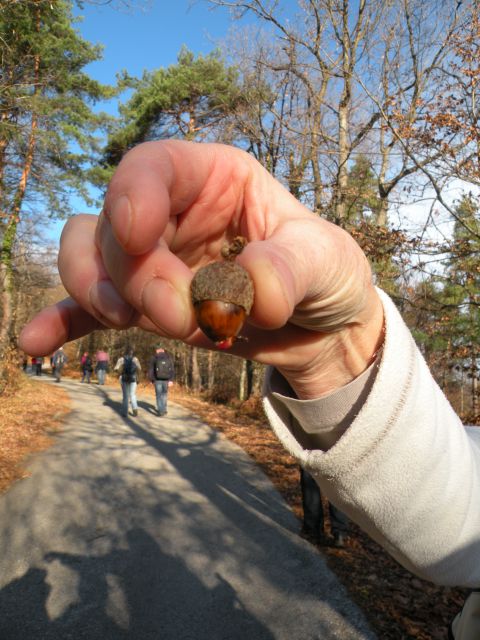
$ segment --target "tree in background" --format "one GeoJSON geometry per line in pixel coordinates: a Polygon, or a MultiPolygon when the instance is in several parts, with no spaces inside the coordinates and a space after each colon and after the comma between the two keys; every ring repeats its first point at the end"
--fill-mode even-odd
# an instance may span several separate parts
{"type": "Polygon", "coordinates": [[[407,236],[400,230],[380,224],[383,217],[383,203],[378,191],[378,178],[374,173],[370,159],[364,155],[359,155],[349,170],[347,176],[347,185],[345,193],[345,216],[342,222],[345,229],[357,240],[369,259],[376,279],[376,283],[392,296],[398,299],[400,292],[401,261],[404,256],[407,260],[410,247],[407,236]]]}
{"type": "MultiPolygon", "coordinates": [[[[365,0],[354,3],[334,0],[299,3],[294,11],[291,3],[244,0],[208,0],[213,4],[256,15],[266,28],[256,34],[235,32],[223,58],[218,52],[198,57],[184,48],[175,65],[144,74],[140,80],[121,75],[118,87],[130,90],[128,102],[120,106],[120,120],[111,128],[102,164],[90,170],[97,184],[105,184],[122,155],[130,148],[142,141],[172,137],[233,143],[250,152],[296,196],[312,209],[350,230],[369,256],[378,281],[413,318],[424,323],[417,333],[427,355],[436,361],[439,378],[447,381],[448,357],[441,357],[441,349],[454,353],[452,341],[432,340],[429,328],[450,322],[446,309],[465,309],[462,302],[449,303],[443,279],[455,259],[461,267],[462,256],[443,238],[432,241],[405,231],[400,206],[423,197],[429,185],[433,185],[439,202],[451,177],[477,183],[478,137],[476,133],[476,104],[478,24],[475,4],[426,0],[392,0],[387,3],[365,0]],[[427,259],[414,260],[414,252],[428,254],[443,264],[436,273],[429,273],[427,259]],[[418,307],[407,307],[408,296],[418,307]]],[[[190,385],[210,388],[218,382],[216,355],[185,352],[178,345],[177,356],[185,365],[190,385]]],[[[471,217],[461,214],[447,202],[451,215],[475,241],[479,231],[471,217]]],[[[31,169],[22,216],[40,194],[36,181],[37,170],[31,169]]],[[[251,367],[240,372],[244,388],[251,388],[255,374],[251,367]]],[[[6,5],[45,9],[49,3],[31,1],[6,5]]],[[[433,207],[426,226],[435,226],[433,207]]]]}
{"type": "MultiPolygon", "coordinates": [[[[462,29],[463,4],[452,0],[439,5],[433,0],[393,0],[387,3],[368,0],[353,3],[340,0],[321,0],[296,4],[255,0],[207,0],[211,5],[228,8],[234,16],[253,15],[268,29],[266,37],[278,44],[270,47],[274,55],[265,57],[263,44],[255,61],[280,77],[295,78],[295,110],[284,130],[304,183],[301,190],[305,203],[315,211],[342,225],[346,216],[349,195],[348,170],[359,155],[368,155],[377,179],[377,187],[382,207],[378,217],[378,225],[389,225],[388,211],[400,196],[403,185],[423,176],[422,170],[435,160],[436,154],[425,145],[413,144],[407,134],[433,98],[438,81],[437,71],[450,55],[452,37],[462,29]],[[401,126],[395,119],[398,113],[403,114],[405,126],[401,126]]],[[[283,95],[279,94],[276,107],[269,110],[271,115],[283,117],[283,95]]],[[[285,161],[283,178],[286,183],[289,166],[285,161]]]]}
{"type": "Polygon", "coordinates": [[[148,140],[174,138],[199,141],[212,140],[225,140],[227,128],[225,122],[242,98],[237,80],[237,73],[234,67],[228,67],[217,52],[195,58],[194,54],[184,48],[179,54],[177,63],[167,68],[160,68],[152,72],[145,71],[141,79],[132,78],[124,73],[120,80],[119,87],[133,89],[133,94],[128,101],[119,107],[120,117],[109,135],[104,155],[105,164],[110,168],[114,168],[119,162],[124,153],[135,145],[148,140]]]}
{"type": "Polygon", "coordinates": [[[101,50],[82,39],[72,25],[72,3],[67,0],[52,2],[41,0],[25,0],[21,2],[1,2],[0,23],[2,63],[0,78],[0,278],[2,309],[0,332],[0,353],[13,338],[12,329],[15,312],[15,244],[19,223],[32,209],[47,208],[52,219],[68,215],[70,197],[75,191],[88,199],[87,185],[95,155],[98,151],[96,132],[104,119],[93,112],[89,105],[109,95],[109,90],[91,79],[82,70],[86,65],[100,57],[101,50]]]}
{"type": "Polygon", "coordinates": [[[414,281],[408,295],[410,302],[405,311],[406,322],[413,327],[413,334],[437,380],[463,419],[473,424],[478,423],[480,416],[478,401],[478,386],[480,359],[480,241],[469,230],[480,231],[480,206],[477,198],[467,194],[456,203],[452,237],[442,245],[432,247],[432,252],[442,258],[436,272],[414,281]]]}
{"type": "Polygon", "coordinates": [[[421,111],[415,121],[408,121],[406,111],[397,105],[393,117],[397,131],[413,149],[429,149],[434,161],[430,163],[427,170],[421,166],[436,192],[440,200],[454,218],[454,206],[450,206],[442,197],[442,187],[445,182],[452,179],[460,180],[476,187],[480,187],[480,136],[479,113],[480,51],[480,8],[476,2],[466,3],[457,29],[450,34],[447,45],[448,54],[438,61],[433,73],[434,88],[428,102],[423,95],[418,95],[417,99],[421,105],[421,111]]]}
{"type": "Polygon", "coordinates": [[[443,317],[444,335],[448,335],[449,345],[448,353],[450,360],[459,368],[455,371],[466,371],[471,384],[470,419],[479,419],[478,386],[480,359],[480,212],[478,199],[466,194],[455,207],[455,221],[447,265],[445,285],[441,295],[444,311],[443,317]]]}

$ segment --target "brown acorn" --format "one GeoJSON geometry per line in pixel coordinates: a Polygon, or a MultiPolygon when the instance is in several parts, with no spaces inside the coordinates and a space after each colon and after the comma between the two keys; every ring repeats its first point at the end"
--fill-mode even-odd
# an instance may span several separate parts
{"type": "Polygon", "coordinates": [[[191,297],[199,327],[220,349],[229,349],[235,341],[242,338],[239,334],[253,304],[254,290],[252,281],[247,271],[231,259],[240,252],[237,250],[229,251],[222,252],[224,256],[228,256],[227,260],[209,264],[199,270],[194,277],[191,284],[191,297]]]}

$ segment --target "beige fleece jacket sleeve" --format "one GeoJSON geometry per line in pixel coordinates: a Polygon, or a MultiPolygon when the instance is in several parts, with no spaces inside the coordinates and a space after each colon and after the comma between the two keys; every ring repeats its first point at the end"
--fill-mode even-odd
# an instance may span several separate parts
{"type": "Polygon", "coordinates": [[[356,390],[357,398],[340,412],[346,420],[321,450],[310,439],[318,437],[324,399],[303,403],[296,400],[293,408],[287,389],[275,389],[275,376],[268,374],[265,387],[265,409],[273,429],[285,447],[317,480],[324,494],[404,566],[421,577],[440,584],[474,587],[480,586],[480,429],[464,427],[434,380],[409,331],[391,300],[380,290],[386,318],[386,338],[382,357],[377,370],[365,381],[366,393],[356,390]]]}

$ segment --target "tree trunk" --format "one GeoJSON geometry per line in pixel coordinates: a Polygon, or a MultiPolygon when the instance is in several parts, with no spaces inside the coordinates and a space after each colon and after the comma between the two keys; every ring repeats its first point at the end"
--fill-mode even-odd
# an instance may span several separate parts
{"type": "Polygon", "coordinates": [[[346,196],[348,184],[348,176],[347,163],[349,156],[348,129],[349,127],[348,116],[349,92],[346,87],[344,93],[339,109],[338,167],[335,202],[335,218],[337,223],[342,224],[346,216],[346,196]]]}
{"type": "Polygon", "coordinates": [[[472,381],[471,393],[472,399],[472,417],[476,418],[478,414],[478,405],[479,407],[478,398],[478,374],[476,364],[475,352],[472,356],[472,370],[471,368],[472,381]]]}
{"type": "Polygon", "coordinates": [[[0,328],[0,354],[4,353],[10,340],[14,317],[14,246],[20,217],[20,213],[32,164],[36,140],[37,118],[32,116],[31,131],[22,173],[14,199],[11,213],[4,233],[0,256],[0,283],[2,287],[2,292],[1,296],[3,313],[0,328]]]}
{"type": "Polygon", "coordinates": [[[201,382],[199,365],[198,360],[198,350],[195,346],[190,349],[190,365],[191,385],[191,389],[196,392],[200,391],[201,386],[201,382]]]}
{"type": "Polygon", "coordinates": [[[208,382],[207,380],[208,387],[208,391],[211,392],[214,386],[215,382],[215,355],[216,355],[214,351],[208,351],[208,382]]]}
{"type": "Polygon", "coordinates": [[[246,369],[247,361],[243,360],[242,363],[240,375],[239,380],[238,395],[238,399],[242,402],[246,400],[247,396],[246,386],[247,380],[247,371],[246,369]]]}
{"type": "Polygon", "coordinates": [[[386,228],[387,224],[388,216],[388,208],[389,204],[387,198],[382,198],[380,202],[380,206],[378,211],[377,216],[376,222],[378,227],[386,228]]]}
{"type": "MultiPolygon", "coordinates": [[[[37,114],[33,112],[31,120],[30,133],[24,159],[23,169],[17,187],[10,212],[9,212],[0,253],[0,284],[2,288],[1,298],[3,311],[0,328],[0,357],[5,353],[11,338],[12,329],[14,318],[14,271],[13,267],[14,247],[21,209],[33,162],[38,122],[37,114]]],[[[34,94],[39,92],[39,80],[40,58],[37,54],[34,64],[34,94]]],[[[40,30],[40,14],[37,10],[37,30],[40,30]]]]}
{"type": "Polygon", "coordinates": [[[246,395],[247,399],[251,397],[253,393],[254,385],[254,363],[250,360],[246,360],[246,395]]]}

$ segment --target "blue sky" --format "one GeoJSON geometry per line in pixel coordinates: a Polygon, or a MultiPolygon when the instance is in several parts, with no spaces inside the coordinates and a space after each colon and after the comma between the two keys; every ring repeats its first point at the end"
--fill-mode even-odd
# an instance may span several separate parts
{"type": "Polygon", "coordinates": [[[206,2],[201,1],[192,4],[190,0],[152,0],[150,3],[143,1],[144,9],[140,9],[140,1],[136,7],[128,9],[115,9],[110,5],[102,6],[86,5],[82,11],[78,10],[77,14],[83,15],[83,20],[77,26],[83,37],[93,43],[104,45],[104,60],[92,64],[87,69],[90,75],[100,81],[107,83],[115,83],[115,73],[125,68],[130,74],[140,76],[144,69],[151,69],[174,64],[181,47],[185,45],[195,53],[207,53],[216,47],[214,43],[226,35],[231,24],[227,10],[223,9],[211,10],[206,2]]]}
{"type": "MultiPolygon", "coordinates": [[[[83,10],[76,10],[76,14],[84,17],[76,26],[83,37],[91,43],[104,45],[103,58],[84,69],[94,79],[107,84],[115,84],[116,74],[125,68],[133,76],[141,76],[144,69],[153,69],[175,63],[180,50],[183,44],[196,54],[206,54],[214,49],[218,41],[226,36],[232,23],[228,11],[224,9],[211,10],[206,2],[201,1],[192,4],[191,0],[153,0],[149,2],[137,0],[136,5],[128,9],[113,8],[111,4],[102,6],[86,4],[83,10]]],[[[57,242],[64,224],[63,222],[52,222],[47,235],[53,242],[57,242]]],[[[95,209],[88,209],[82,201],[74,200],[74,207],[82,212],[97,213],[95,209]]],[[[100,105],[102,109],[111,113],[116,113],[116,100],[111,103],[100,105]]]]}

